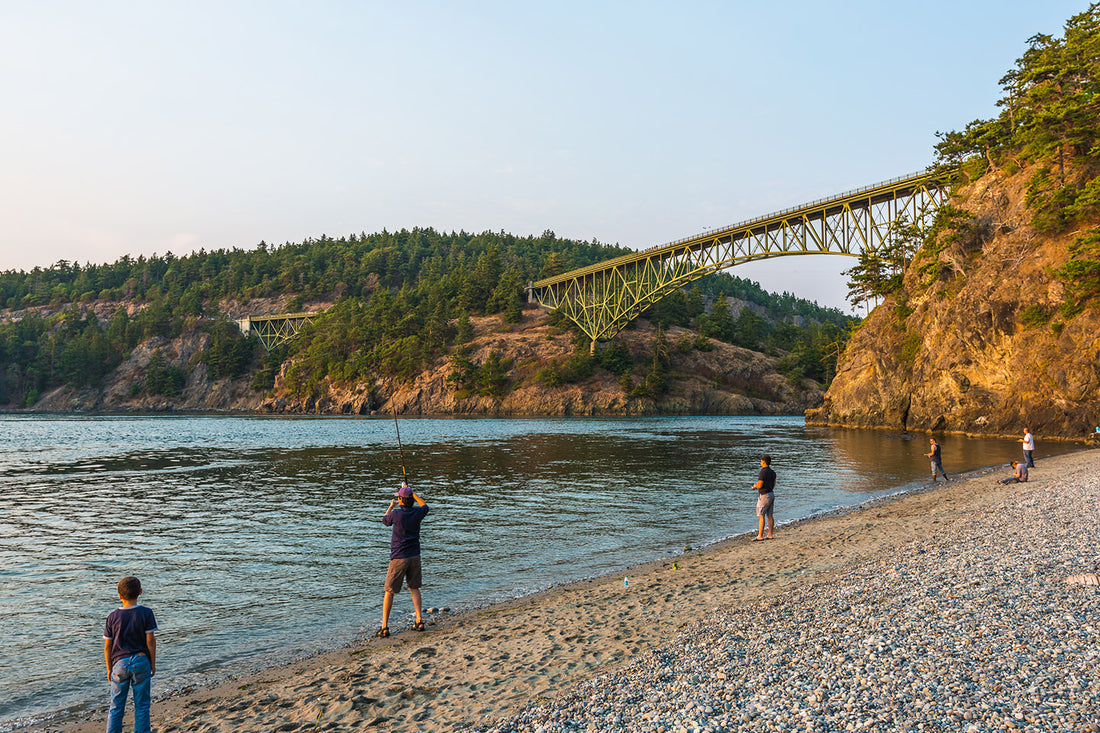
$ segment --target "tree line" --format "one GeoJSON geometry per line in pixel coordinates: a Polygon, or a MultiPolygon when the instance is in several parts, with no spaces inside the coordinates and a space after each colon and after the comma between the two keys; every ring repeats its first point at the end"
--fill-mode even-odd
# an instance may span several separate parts
{"type": "MultiPolygon", "coordinates": [[[[971,180],[994,168],[1010,175],[1027,170],[1026,202],[1032,214],[1031,225],[1037,232],[1050,234],[1078,230],[1070,246],[1070,261],[1056,273],[1067,286],[1067,297],[1062,307],[1063,315],[1070,318],[1100,296],[1100,160],[1100,3],[1092,3],[1087,10],[1068,19],[1061,38],[1039,33],[1028,40],[1028,48],[1000,82],[1003,94],[997,104],[1002,110],[995,118],[970,122],[963,130],[941,133],[936,148],[940,164],[961,167],[971,180]]],[[[942,229],[973,226],[959,211],[945,211],[942,229]]]]}
{"type": "MultiPolygon", "coordinates": [[[[525,283],[631,252],[615,245],[558,238],[552,231],[526,238],[504,233],[441,233],[429,228],[332,238],[327,236],[274,247],[262,242],[255,249],[203,250],[184,256],[125,257],[105,265],[60,262],[51,267],[0,273],[0,303],[17,318],[0,324],[0,404],[31,406],[44,391],[61,385],[96,386],[140,343],[156,337],[171,339],[190,329],[210,332],[206,348],[197,358],[212,378],[251,376],[255,389],[270,389],[283,363],[292,357],[286,383],[297,394],[313,394],[326,381],[404,380],[448,357],[470,338],[470,317],[500,313],[507,322],[521,319],[525,283]],[[292,312],[312,300],[334,300],[336,305],[291,343],[268,353],[252,338],[244,338],[221,312],[222,303],[288,295],[292,312]],[[113,314],[102,323],[94,313],[114,307],[113,314]],[[33,308],[53,312],[42,317],[33,308]]],[[[841,333],[850,319],[836,309],[823,308],[787,293],[772,295],[753,283],[724,273],[711,276],[657,304],[647,316],[662,324],[696,327],[712,337],[755,348],[804,354],[803,375],[826,379],[829,372],[811,358],[822,330],[841,333]],[[730,317],[726,297],[749,304],[736,319],[730,317]]],[[[157,358],[131,393],[176,394],[183,388],[179,368],[157,358]]],[[[489,374],[481,381],[491,386],[455,387],[500,392],[499,379],[489,374]]]]}

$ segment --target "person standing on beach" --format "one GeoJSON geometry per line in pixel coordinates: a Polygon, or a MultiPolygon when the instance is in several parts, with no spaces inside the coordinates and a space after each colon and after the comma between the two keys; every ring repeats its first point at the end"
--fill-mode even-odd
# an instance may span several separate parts
{"type": "Polygon", "coordinates": [[[1034,468],[1033,453],[1035,446],[1034,436],[1030,432],[1030,428],[1025,428],[1025,432],[1023,438],[1018,442],[1021,442],[1024,456],[1028,468],[1034,468]]]}
{"type": "Polygon", "coordinates": [[[776,474],[770,466],[771,458],[766,454],[761,456],[760,461],[761,468],[758,474],[758,480],[752,487],[758,491],[757,513],[758,519],[758,536],[752,541],[760,541],[774,538],[774,489],[776,481],[776,474]],[[765,522],[767,522],[768,534],[764,536],[765,522]]]}
{"type": "Polygon", "coordinates": [[[384,638],[389,636],[388,620],[395,595],[400,592],[403,582],[408,585],[415,612],[414,630],[423,631],[425,627],[422,620],[421,573],[420,523],[429,512],[428,504],[407,485],[403,483],[382,518],[383,525],[392,527],[390,560],[385,585],[383,604],[382,626],[374,636],[384,638]]]}
{"type": "Polygon", "coordinates": [[[104,635],[104,654],[110,685],[110,705],[108,714],[107,733],[121,733],[126,702],[131,687],[133,691],[135,733],[150,733],[151,680],[156,668],[156,638],[157,624],[153,613],[149,608],[137,604],[137,598],[142,592],[140,579],[128,575],[119,581],[117,588],[122,607],[111,612],[106,619],[104,635]]]}
{"type": "Polygon", "coordinates": [[[933,483],[937,482],[937,471],[943,475],[945,482],[950,480],[942,465],[941,448],[934,437],[930,437],[930,452],[925,456],[930,458],[933,483]]]}

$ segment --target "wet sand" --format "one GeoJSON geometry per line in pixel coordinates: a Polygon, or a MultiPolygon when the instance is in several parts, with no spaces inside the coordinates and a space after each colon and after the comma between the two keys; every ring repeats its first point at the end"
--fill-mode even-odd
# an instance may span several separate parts
{"type": "MultiPolygon", "coordinates": [[[[363,639],[344,649],[153,702],[155,731],[346,730],[444,731],[489,724],[516,714],[527,704],[556,697],[582,683],[673,641],[681,631],[704,623],[711,612],[756,601],[814,583],[828,583],[867,561],[888,558],[913,540],[934,535],[1011,500],[1023,487],[994,483],[1009,472],[1001,468],[899,497],[881,500],[861,508],[778,527],[773,541],[753,542],[744,537],[605,577],[569,584],[511,602],[430,618],[426,633],[391,626],[394,635],[385,640],[363,639]]],[[[1040,460],[1026,489],[1056,488],[1057,475],[1086,468],[1100,476],[1100,451],[1093,450],[1040,460]]],[[[74,733],[101,731],[102,716],[61,728],[74,733]]],[[[395,616],[403,616],[410,604],[405,591],[396,603],[395,616]]],[[[425,602],[431,604],[430,567],[425,569],[425,602]]],[[[166,645],[160,650],[161,665],[171,664],[172,649],[166,645]]],[[[755,503],[750,495],[743,506],[750,515],[755,503]]],[[[776,501],[782,521],[782,492],[776,501]]]]}

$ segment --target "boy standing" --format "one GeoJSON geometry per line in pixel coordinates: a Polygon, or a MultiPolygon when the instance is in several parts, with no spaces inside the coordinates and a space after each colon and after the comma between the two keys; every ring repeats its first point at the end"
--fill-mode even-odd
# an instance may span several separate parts
{"type": "Polygon", "coordinates": [[[117,588],[122,607],[111,612],[106,619],[104,635],[104,653],[111,689],[107,733],[121,733],[125,706],[130,688],[133,688],[135,733],[150,733],[150,697],[151,677],[155,674],[157,625],[153,612],[148,608],[137,604],[137,598],[143,592],[139,578],[128,576],[119,581],[117,588]]]}
{"type": "Polygon", "coordinates": [[[382,625],[375,637],[389,637],[388,620],[395,594],[400,592],[403,582],[407,583],[415,610],[415,630],[423,631],[425,627],[422,618],[422,602],[420,590],[422,579],[419,534],[421,521],[429,512],[428,504],[407,485],[403,483],[382,518],[383,524],[392,528],[390,561],[384,590],[382,625]]]}

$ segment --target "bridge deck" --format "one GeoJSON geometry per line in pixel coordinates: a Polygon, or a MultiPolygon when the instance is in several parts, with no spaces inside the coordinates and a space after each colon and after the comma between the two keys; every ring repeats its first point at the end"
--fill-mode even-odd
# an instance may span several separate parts
{"type": "Polygon", "coordinates": [[[531,283],[535,289],[574,279],[634,262],[638,262],[668,253],[711,244],[717,239],[731,241],[762,234],[772,227],[794,220],[816,220],[835,215],[855,203],[862,206],[873,205],[891,200],[901,192],[908,191],[929,181],[945,178],[946,174],[932,170],[925,170],[863,187],[740,222],[730,226],[708,230],[702,233],[581,268],[531,283]]]}

